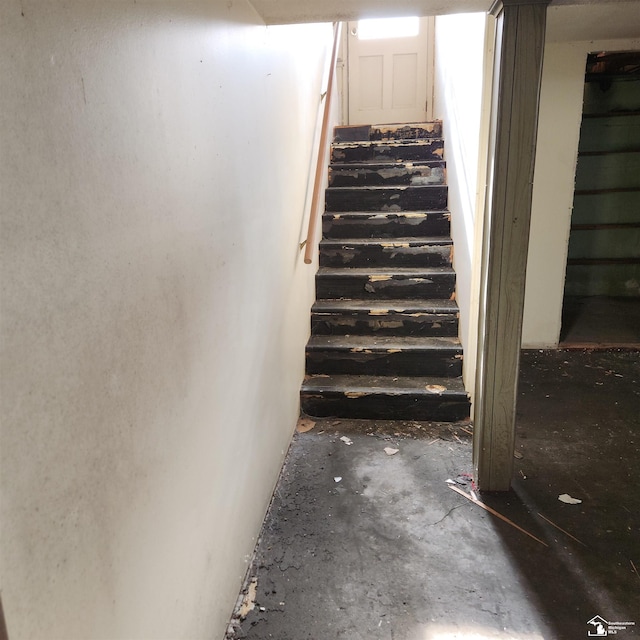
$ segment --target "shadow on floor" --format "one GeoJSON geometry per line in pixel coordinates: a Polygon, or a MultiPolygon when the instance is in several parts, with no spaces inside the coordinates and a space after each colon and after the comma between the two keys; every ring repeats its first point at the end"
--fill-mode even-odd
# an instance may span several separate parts
{"type": "Polygon", "coordinates": [[[574,296],[565,296],[563,304],[562,325],[560,340],[563,346],[633,346],[640,349],[640,298],[636,297],[574,296]]]}
{"type": "Polygon", "coordinates": [[[321,420],[308,433],[296,433],[247,578],[255,581],[255,597],[246,598],[254,607],[243,620],[234,618],[227,637],[266,640],[387,639],[392,640],[575,639],[597,631],[588,621],[599,615],[607,622],[636,622],[617,632],[620,638],[635,637],[640,632],[640,494],[637,483],[640,466],[640,369],[637,352],[537,351],[522,354],[514,487],[510,493],[481,496],[485,502],[542,541],[531,538],[449,489],[446,480],[454,480],[462,491],[470,491],[471,442],[469,425],[321,420]],[[570,505],[557,500],[564,493],[582,502],[570,505]]]}

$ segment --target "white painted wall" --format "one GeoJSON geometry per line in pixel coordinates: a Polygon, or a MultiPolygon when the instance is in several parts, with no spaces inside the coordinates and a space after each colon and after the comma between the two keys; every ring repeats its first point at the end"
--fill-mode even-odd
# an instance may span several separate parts
{"type": "MultiPolygon", "coordinates": [[[[549,37],[545,47],[532,204],[531,230],[528,256],[522,344],[529,348],[556,347],[559,341],[567,254],[583,99],[585,66],[587,54],[592,51],[640,49],[640,39],[586,40],[571,42],[557,42],[557,38],[565,37],[569,28],[571,34],[592,35],[611,32],[611,24],[604,19],[604,9],[599,7],[597,15],[603,15],[601,28],[589,7],[560,7],[549,9],[549,37]]],[[[620,28],[627,29],[632,14],[618,14],[620,28]]],[[[640,30],[636,19],[636,31],[640,30]]]]}
{"type": "Polygon", "coordinates": [[[449,191],[449,207],[452,217],[452,237],[454,241],[454,266],[457,278],[456,296],[460,311],[460,338],[464,348],[464,380],[467,391],[473,394],[474,389],[477,334],[477,287],[474,260],[479,260],[480,252],[483,182],[478,180],[478,176],[485,164],[481,149],[483,115],[483,97],[485,70],[485,29],[487,18],[483,13],[437,16],[435,34],[435,118],[443,120],[449,191]]]}
{"type": "Polygon", "coordinates": [[[298,249],[323,66],[331,37],[331,25],[266,28],[246,0],[157,0],[153,2],[78,0],[6,0],[0,4],[1,363],[2,599],[11,639],[221,638],[232,608],[298,414],[298,396],[313,287],[313,268],[304,266],[298,249]]]}

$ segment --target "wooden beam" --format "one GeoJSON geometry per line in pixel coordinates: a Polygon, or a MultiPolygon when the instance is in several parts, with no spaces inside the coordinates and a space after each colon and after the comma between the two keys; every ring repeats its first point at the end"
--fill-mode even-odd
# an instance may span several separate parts
{"type": "Polygon", "coordinates": [[[487,491],[508,491],[512,480],[518,371],[521,341],[527,252],[528,248],[540,85],[546,23],[547,0],[501,0],[490,11],[496,16],[496,46],[489,155],[489,180],[485,213],[477,368],[474,444],[474,463],[479,489],[487,491]]]}

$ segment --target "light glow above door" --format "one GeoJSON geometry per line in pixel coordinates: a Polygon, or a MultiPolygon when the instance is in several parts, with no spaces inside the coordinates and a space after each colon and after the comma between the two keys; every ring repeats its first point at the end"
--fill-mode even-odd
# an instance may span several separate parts
{"type": "Polygon", "coordinates": [[[418,17],[402,17],[398,18],[364,19],[358,21],[357,38],[362,40],[393,38],[414,37],[419,34],[420,21],[418,17]]]}

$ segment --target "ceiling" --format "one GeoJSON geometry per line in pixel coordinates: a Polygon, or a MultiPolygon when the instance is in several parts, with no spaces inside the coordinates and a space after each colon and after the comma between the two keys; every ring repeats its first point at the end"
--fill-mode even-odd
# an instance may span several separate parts
{"type": "MultiPolygon", "coordinates": [[[[362,17],[390,17],[408,15],[442,15],[454,13],[487,12],[494,0],[278,0],[249,0],[267,24],[282,24],[357,20],[362,17]]],[[[552,0],[549,15],[549,28],[552,36],[562,40],[589,39],[593,37],[601,38],[640,37],[640,0],[629,0],[623,3],[612,0],[552,0]],[[588,35],[592,30],[606,28],[609,35],[604,36],[600,32],[595,36],[588,35]],[[615,35],[619,30],[622,35],[615,35]]]]}

